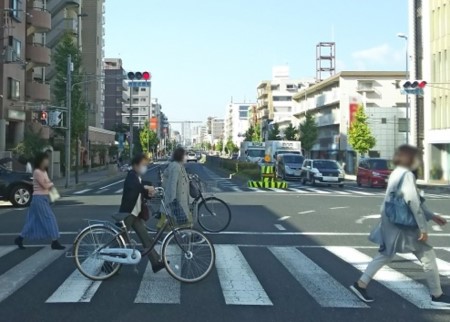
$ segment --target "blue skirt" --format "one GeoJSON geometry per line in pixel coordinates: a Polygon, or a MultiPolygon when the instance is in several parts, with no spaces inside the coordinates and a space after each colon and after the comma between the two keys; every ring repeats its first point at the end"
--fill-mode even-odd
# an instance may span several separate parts
{"type": "Polygon", "coordinates": [[[32,201],[26,217],[26,222],[20,235],[25,239],[36,240],[48,239],[57,240],[59,237],[59,231],[55,216],[50,206],[49,196],[45,195],[33,195],[32,201]]]}

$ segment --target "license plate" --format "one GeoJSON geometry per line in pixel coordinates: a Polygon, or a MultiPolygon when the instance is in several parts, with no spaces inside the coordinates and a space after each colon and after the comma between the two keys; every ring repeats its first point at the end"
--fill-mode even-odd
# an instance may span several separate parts
{"type": "Polygon", "coordinates": [[[301,175],[300,174],[300,171],[294,171],[294,175],[297,176],[301,175]]]}
{"type": "Polygon", "coordinates": [[[326,181],[333,182],[337,182],[338,180],[338,178],[336,177],[323,177],[323,180],[326,181]]]}

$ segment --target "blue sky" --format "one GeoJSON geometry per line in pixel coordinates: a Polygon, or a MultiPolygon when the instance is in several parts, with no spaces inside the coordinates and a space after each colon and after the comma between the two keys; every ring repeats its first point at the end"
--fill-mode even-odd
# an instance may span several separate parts
{"type": "Polygon", "coordinates": [[[204,121],[208,115],[223,117],[225,106],[233,96],[234,101],[256,101],[256,85],[262,80],[271,78],[272,66],[286,64],[290,65],[290,73],[293,78],[313,77],[315,73],[315,47],[318,42],[335,40],[338,70],[403,70],[405,42],[395,36],[399,32],[407,32],[407,0],[278,0],[106,0],[106,58],[121,57],[126,70],[148,70],[153,74],[152,96],[158,98],[170,120],[183,120],[204,121]]]}

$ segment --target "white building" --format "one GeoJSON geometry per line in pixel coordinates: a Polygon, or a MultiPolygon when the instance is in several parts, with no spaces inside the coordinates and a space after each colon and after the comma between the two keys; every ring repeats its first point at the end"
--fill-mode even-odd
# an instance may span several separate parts
{"type": "Polygon", "coordinates": [[[205,125],[199,125],[201,126],[196,126],[193,128],[193,132],[192,141],[193,145],[202,144],[207,142],[207,126],[205,125]]]}
{"type": "Polygon", "coordinates": [[[127,102],[123,104],[122,117],[122,124],[130,124],[130,106],[132,110],[133,124],[134,127],[143,127],[146,121],[150,120],[152,114],[151,113],[150,103],[151,97],[151,89],[150,82],[140,81],[128,81],[128,90],[124,92],[124,96],[127,102]]]}
{"type": "Polygon", "coordinates": [[[216,144],[219,140],[224,140],[225,121],[226,120],[212,117],[208,119],[208,121],[207,128],[209,123],[210,127],[209,136],[209,142],[212,144],[216,144]]]}
{"type": "Polygon", "coordinates": [[[263,81],[258,85],[257,90],[258,104],[257,102],[258,119],[262,120],[263,137],[267,139],[270,124],[278,123],[281,133],[290,123],[295,122],[295,118],[293,118],[293,108],[295,104],[292,97],[302,89],[315,83],[313,79],[303,80],[290,78],[288,66],[274,66],[272,72],[272,80],[263,81]]]}
{"type": "Polygon", "coordinates": [[[226,108],[224,130],[224,136],[223,138],[225,142],[231,139],[233,143],[239,146],[242,141],[244,140],[245,134],[249,127],[248,115],[249,107],[255,103],[229,103],[226,108]]]}
{"type": "Polygon", "coordinates": [[[406,118],[405,99],[397,85],[405,76],[405,72],[349,71],[343,71],[323,81],[301,91],[293,97],[297,103],[294,112],[298,125],[304,121],[306,112],[313,113],[319,129],[318,139],[311,152],[311,156],[315,158],[331,158],[346,164],[345,170],[349,173],[354,173],[358,157],[348,142],[348,131],[354,114],[359,106],[364,106],[373,135],[376,137],[377,143],[369,155],[375,157],[392,158],[396,146],[406,143],[407,122],[406,118]]]}

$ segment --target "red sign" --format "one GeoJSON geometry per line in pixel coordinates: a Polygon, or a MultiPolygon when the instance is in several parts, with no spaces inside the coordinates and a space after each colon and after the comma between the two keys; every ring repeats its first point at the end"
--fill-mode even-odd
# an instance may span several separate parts
{"type": "Polygon", "coordinates": [[[354,102],[352,103],[350,103],[349,110],[349,120],[350,120],[349,125],[351,128],[351,126],[355,120],[355,116],[357,111],[359,107],[359,104],[354,102]]]}
{"type": "Polygon", "coordinates": [[[157,130],[158,128],[158,121],[157,117],[152,117],[150,120],[150,129],[153,130],[157,130]]]}

